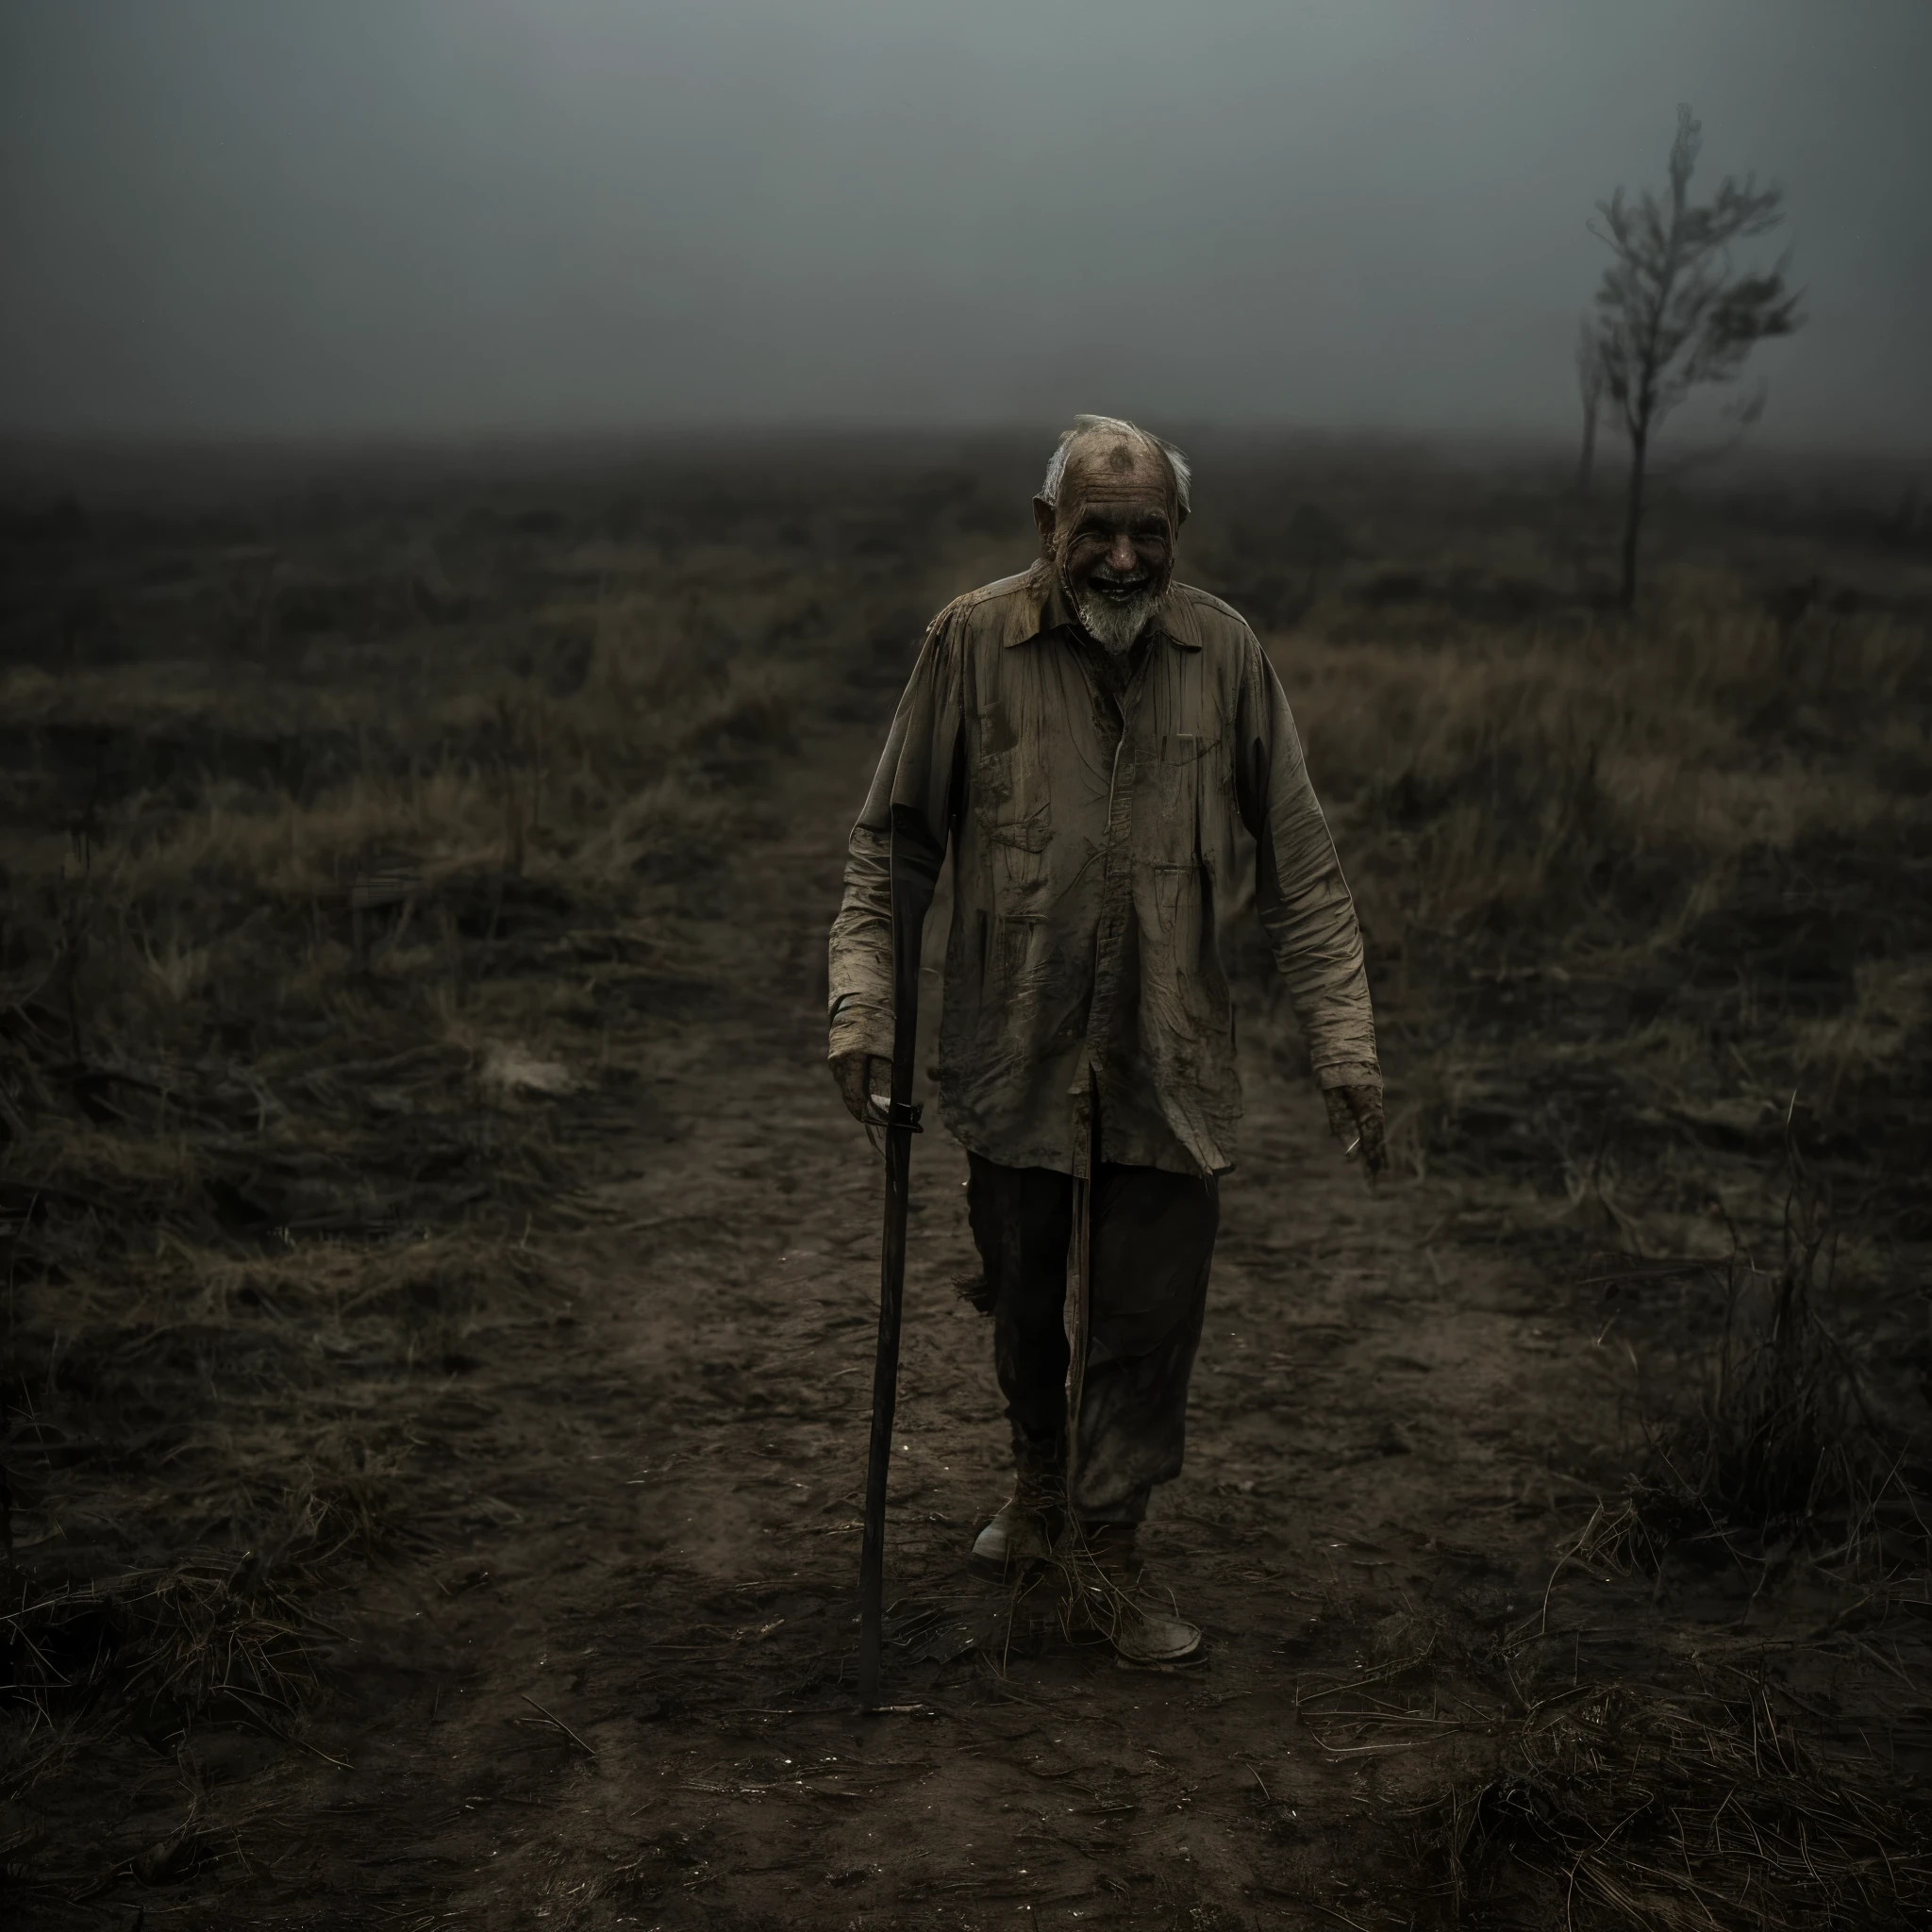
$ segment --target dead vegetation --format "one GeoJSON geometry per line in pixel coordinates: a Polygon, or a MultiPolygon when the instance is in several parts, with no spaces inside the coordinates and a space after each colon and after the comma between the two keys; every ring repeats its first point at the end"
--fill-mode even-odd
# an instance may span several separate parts
{"type": "MultiPolygon", "coordinates": [[[[1561,1086],[1599,1103],[1620,1161],[1645,1127],[1654,1142],[1702,1129],[1776,1158],[1781,1123],[1795,1091],[1824,1140],[1871,1108],[1860,1183],[1897,1189],[1927,1142],[1921,996],[1932,847],[1923,791],[1897,775],[1924,765],[1929,676],[1924,618],[1856,608],[1795,630],[1708,593],[1641,628],[1609,625],[1589,610],[1424,648],[1297,635],[1276,648],[1323,781],[1350,832],[1352,868],[1392,1005],[1407,1018],[1407,995],[1446,993],[1457,1033],[1453,1053],[1416,1057],[1412,1162],[1446,1152],[1557,1163],[1574,1152],[1541,1134],[1541,1150],[1486,1129],[1487,1089],[1516,1080],[1511,1041],[1534,1038],[1522,1062],[1559,1050],[1561,1086]],[[1911,887],[1886,891],[1871,874],[1880,853],[1885,874],[1911,887]]],[[[1433,1031],[1441,1009],[1427,996],[1414,1003],[1433,1031]]]]}
{"type": "Polygon", "coordinates": [[[1782,1928],[1902,1927],[1921,1923],[1932,1900],[1932,1853],[1920,1814],[1901,1801],[1895,1770],[1860,1752],[1822,1748],[1807,1739],[1807,1715],[1749,1671],[1731,1665],[1707,1671],[1684,1692],[1661,1691],[1626,1679],[1553,1694],[1507,1727],[1491,1777],[1458,1786],[1441,1805],[1432,1852],[1445,1866],[1446,1916],[1450,1924],[1534,1923],[1782,1932],[1782,1928]]]}
{"type": "MultiPolygon", "coordinates": [[[[1932,1566],[1926,1522],[1928,1318],[1924,1176],[1932,1153],[1932,1014],[1921,998],[1932,948],[1932,826],[1923,775],[1932,756],[1932,636],[1922,574],[1742,593],[1736,577],[1684,569],[1639,624],[1507,575],[1502,528],[1449,532],[1437,558],[1297,600],[1292,629],[1272,641],[1362,907],[1397,1085],[1393,1148],[1413,1173],[1448,1184],[1461,1236],[1527,1248],[1598,1336],[1628,1422],[1621,1457],[1569,1466],[1597,1506],[1555,1545],[1537,1616],[1487,1649],[1465,1631],[1458,1664],[1438,1654],[1427,1711],[1378,1690],[1326,1740],[1340,1757],[1441,1748],[1466,1767],[1412,1809],[1447,1924],[1684,1926],[1907,1925],[1932,1908],[1932,1834],[1923,1798],[1924,1727],[1888,1701],[1923,1689],[1932,1661],[1918,1633],[1932,1566]],[[1616,1590],[1624,1618],[1655,1621],[1656,1638],[1612,1645],[1576,1591],[1616,1590]],[[1673,1625],[1720,1604],[1738,1637],[1699,1642],[1673,1625]],[[1877,1677],[1856,1690],[1822,1659],[1849,1642],[1877,1677]]],[[[1265,976],[1255,971],[1287,1063],[1299,1052],[1265,976]]]]}
{"type": "Polygon", "coordinates": [[[0,1271],[6,1286],[4,1802],[85,1804],[91,1739],[130,1733],[172,1753],[211,1725],[241,1724],[296,1741],[337,1653],[328,1605],[369,1563],[419,1560],[480,1506],[465,1471],[461,1382],[491,1348],[572,1319],[544,1262],[545,1237],[582,1224],[611,1124],[649,1116],[636,1062],[611,1041],[672,1032],[709,993],[676,924],[721,846],[756,825],[760,777],[795,749],[785,647],[820,639],[808,567],[743,571],[738,551],[665,555],[646,484],[626,546],[463,491],[437,506],[444,552],[469,559],[458,592],[409,508],[370,511],[386,565],[285,497],[250,506],[273,536],[245,549],[122,504],[8,533],[20,572],[0,699],[7,753],[0,908],[0,1271]]]}
{"type": "Polygon", "coordinates": [[[1776,1564],[1802,1548],[1812,1562],[1859,1572],[1928,1574],[1932,1553],[1920,1506],[1924,1445],[1919,1433],[1876,1416],[1848,1347],[1819,1314],[1818,1300],[1830,1297],[1836,1241],[1824,1193],[1793,1145],[1789,1145],[1781,1259],[1774,1268],[1760,1268],[1735,1238],[1731,1257],[1707,1272],[1723,1284],[1723,1327],[1690,1389],[1658,1391],[1638,1404],[1645,1425],[1645,1455],[1620,1508],[1592,1525],[1578,1549],[1594,1559],[1657,1568],[1674,1545],[1709,1543],[1742,1563],[1776,1564]]]}
{"type": "MultiPolygon", "coordinates": [[[[534,1347],[573,1315],[548,1259],[552,1239],[595,1221],[604,1165],[641,1134],[665,1137],[650,1070],[690,1051],[731,974],[733,856],[764,834],[770,776],[831,724],[882,724],[931,605],[1017,560],[1030,457],[938,470],[829,468],[767,484],[736,468],[468,480],[317,505],[287,483],[210,491],[171,517],[134,504],[14,508],[0,706],[0,1268],[6,1287],[5,1823],[109,1812],[128,1740],[166,1762],[212,1727],[245,1725],[296,1751],[340,1674],[338,1610],[371,1568],[422,1562],[498,1509],[469,1459],[496,1417],[463,1392],[482,1360],[534,1347]]],[[[1925,1170],[1932,1161],[1932,683],[1923,558],[1836,524],[1741,507],[1663,567],[1664,593],[1637,623],[1608,616],[1591,579],[1590,534],[1508,482],[1230,459],[1221,488],[1247,520],[1204,518],[1191,570],[1255,616],[1286,679],[1369,926],[1403,1163],[1446,1191],[1444,1245],[1502,1243],[1536,1258],[1554,1306],[1601,1338],[1631,1421],[1622,1460],[1569,1470],[1602,1506],[1557,1524],[1537,1618],[1488,1637],[1434,1625],[1343,1704],[1318,1690],[1301,1715],[1337,1751],[1445,1746],[1428,1778],[1386,1797],[1416,1855],[1383,1889],[1425,1923],[1761,1926],[1909,1924],[1931,1900],[1919,1726],[1872,1727],[1898,1671],[1922,1690],[1927,1333],[1925,1170]],[[1719,1566],[1743,1578],[1725,1643],[1688,1640],[1683,1604],[1719,1566]],[[1618,1642],[1571,1601],[1584,1588],[1617,1591],[1618,1642]]],[[[955,1605],[909,1603],[893,1627],[905,1657],[941,1666],[1000,1644],[955,1605]]],[[[141,1850],[158,1884],[242,1856],[194,1807],[141,1850]]],[[[75,1875],[25,1823],[8,1858],[75,1875]]],[[[542,1707],[527,1724],[579,1757],[593,1749],[542,1707]]],[[[1285,1066],[1298,1052],[1279,1004],[1257,1019],[1285,1066]]]]}

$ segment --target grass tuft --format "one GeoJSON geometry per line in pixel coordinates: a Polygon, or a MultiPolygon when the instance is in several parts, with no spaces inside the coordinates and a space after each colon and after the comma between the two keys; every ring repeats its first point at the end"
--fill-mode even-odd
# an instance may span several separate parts
{"type": "Polygon", "coordinates": [[[1536,1709],[1507,1731],[1493,1774],[1460,1784],[1424,1814],[1424,1840],[1441,1875],[1438,1896],[1447,1924],[1493,1924],[1501,1894],[1544,1914],[1536,1924],[1642,1925],[1669,1932],[1795,1932],[1913,1926],[1932,1908],[1932,1841],[1920,1812],[1902,1801],[1895,1779],[1863,1755],[1830,1753],[1801,1741],[1801,1717],[1764,1686],[1736,1674],[1709,1676],[1690,1693],[1667,1694],[1627,1683],[1594,1685],[1536,1709]]]}

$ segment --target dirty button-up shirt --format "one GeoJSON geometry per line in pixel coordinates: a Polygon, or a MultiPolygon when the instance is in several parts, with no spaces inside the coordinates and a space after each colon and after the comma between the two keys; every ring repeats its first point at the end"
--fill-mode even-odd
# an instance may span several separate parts
{"type": "Polygon", "coordinates": [[[1257,841],[1256,906],[1324,1087],[1380,1083],[1358,923],[1279,682],[1249,626],[1219,598],[1176,583],[1144,637],[1123,695],[1111,692],[1052,572],[1039,567],[959,597],[931,624],[851,841],[841,906],[830,935],[830,1052],[892,1053],[890,857],[892,810],[909,813],[936,848],[950,841],[954,881],[939,1045],[939,1098],[944,1124],[968,1149],[1005,1165],[1081,1171],[1088,1106],[1097,1104],[1101,1158],[1199,1175],[1227,1170],[1240,1097],[1230,996],[1219,953],[1216,914],[1235,900],[1239,828],[1257,841]]]}

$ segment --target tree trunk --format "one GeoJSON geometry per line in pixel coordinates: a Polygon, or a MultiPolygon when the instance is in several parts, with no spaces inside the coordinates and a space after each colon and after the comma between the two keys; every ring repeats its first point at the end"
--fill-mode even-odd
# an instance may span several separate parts
{"type": "Polygon", "coordinates": [[[1587,500],[1591,491],[1599,410],[1593,398],[1586,404],[1576,487],[1579,498],[1587,500]]]}
{"type": "Polygon", "coordinates": [[[1623,537],[1621,603],[1625,610],[1633,608],[1636,600],[1639,537],[1642,516],[1647,432],[1639,432],[1632,435],[1624,528],[1623,537]]]}

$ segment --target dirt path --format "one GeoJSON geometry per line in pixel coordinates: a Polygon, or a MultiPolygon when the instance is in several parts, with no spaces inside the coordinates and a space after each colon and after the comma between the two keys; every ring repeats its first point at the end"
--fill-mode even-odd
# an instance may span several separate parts
{"type": "Polygon", "coordinates": [[[789,837],[750,850],[709,917],[686,915],[677,935],[690,975],[715,988],[701,1014],[669,1015],[635,1046],[649,1100],[594,1204],[605,1224],[547,1256],[573,1300],[426,1405],[417,1426],[422,1470],[466,1497],[460,1538],[383,1574],[348,1613],[338,1659],[351,1694],[309,1735],[320,1752],[254,1780],[252,1842],[282,1845],[258,1874],[247,1923],[653,1925],[1391,1923],[1376,1905],[1388,1806],[1420,1758],[1438,1788],[1457,1731],[1376,1735],[1351,1683],[1384,1680],[1428,1655],[1443,1624],[1514,1624],[1548,1572],[1551,1442],[1600,1404],[1589,1337],[1453,1240],[1451,1197],[1410,1182],[1370,1195],[1327,1142],[1312,1090],[1251,1064],[1243,1166],[1229,1181],[1185,1476],[1158,1500],[1145,1541],[1153,1574],[1209,1632],[1210,1663],[1180,1676],[1127,1673],[963,1568],[970,1537],[1004,1493],[1004,1434],[985,1324],[951,1290],[972,1268],[958,1150],[941,1135],[920,1142],[888,1581],[903,1640],[889,1652],[890,1716],[853,1709],[854,1604],[875,1288],[877,1168],[823,1073],[821,945],[870,733],[830,726],[790,769],[789,837]]]}

